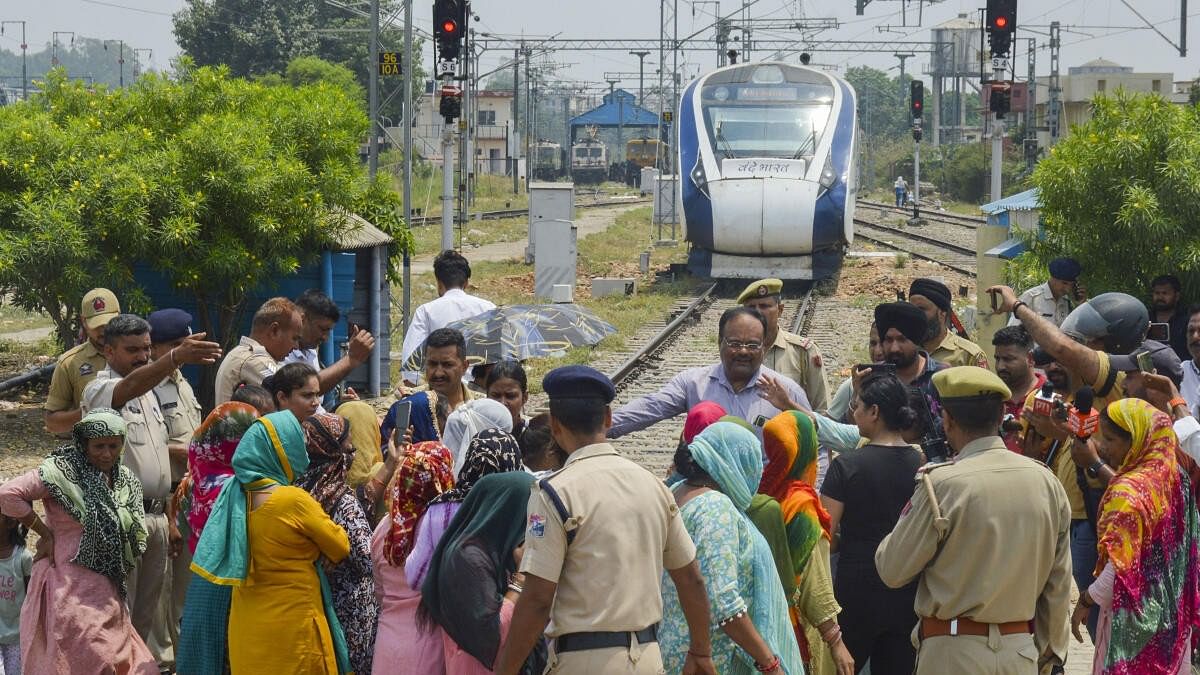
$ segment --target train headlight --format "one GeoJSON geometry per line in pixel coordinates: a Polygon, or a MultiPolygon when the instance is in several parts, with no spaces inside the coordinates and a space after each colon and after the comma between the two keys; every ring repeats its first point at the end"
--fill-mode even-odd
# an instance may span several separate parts
{"type": "Polygon", "coordinates": [[[707,197],[709,196],[707,189],[707,179],[702,160],[698,158],[696,163],[690,174],[690,178],[699,190],[707,197]]]}
{"type": "Polygon", "coordinates": [[[713,98],[719,101],[726,101],[729,97],[730,91],[725,87],[718,87],[713,93],[713,98]]]}
{"type": "Polygon", "coordinates": [[[820,188],[818,197],[831,189],[837,178],[837,174],[829,158],[827,158],[819,179],[820,188]]]}

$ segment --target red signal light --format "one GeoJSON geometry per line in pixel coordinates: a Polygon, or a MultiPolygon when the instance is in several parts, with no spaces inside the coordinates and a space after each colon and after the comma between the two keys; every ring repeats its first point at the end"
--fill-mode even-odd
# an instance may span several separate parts
{"type": "Polygon", "coordinates": [[[451,20],[445,20],[441,26],[444,33],[450,34],[457,33],[458,25],[455,21],[451,20]]]}
{"type": "Polygon", "coordinates": [[[913,103],[913,107],[918,109],[922,107],[922,103],[919,101],[914,101],[913,103]]]}
{"type": "Polygon", "coordinates": [[[1006,27],[1008,23],[1007,17],[1003,16],[998,16],[995,20],[995,24],[996,28],[1002,29],[1006,27]]]}

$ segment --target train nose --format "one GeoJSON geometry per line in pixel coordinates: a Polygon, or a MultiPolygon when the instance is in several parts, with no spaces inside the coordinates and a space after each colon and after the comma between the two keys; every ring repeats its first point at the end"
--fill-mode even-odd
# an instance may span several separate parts
{"type": "Polygon", "coordinates": [[[770,178],[753,180],[728,179],[711,181],[708,185],[712,195],[714,234],[714,250],[736,254],[769,255],[786,255],[800,253],[810,253],[813,249],[813,218],[819,187],[818,183],[805,180],[770,178]]]}

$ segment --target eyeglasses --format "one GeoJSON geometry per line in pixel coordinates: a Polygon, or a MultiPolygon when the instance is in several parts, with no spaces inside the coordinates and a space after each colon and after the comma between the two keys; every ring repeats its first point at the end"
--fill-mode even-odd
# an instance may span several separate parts
{"type": "Polygon", "coordinates": [[[722,339],[722,344],[729,349],[733,351],[742,351],[757,352],[761,350],[763,346],[762,343],[754,342],[747,342],[733,341],[726,339],[722,339]]]}

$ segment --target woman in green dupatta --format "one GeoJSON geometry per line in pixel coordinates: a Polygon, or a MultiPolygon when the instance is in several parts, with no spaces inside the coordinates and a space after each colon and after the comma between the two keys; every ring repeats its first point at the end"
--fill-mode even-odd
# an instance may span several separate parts
{"type": "Polygon", "coordinates": [[[57,449],[37,468],[0,485],[0,512],[29,526],[40,537],[20,620],[21,651],[27,673],[64,675],[104,666],[109,672],[136,675],[154,675],[159,671],[149,651],[132,626],[126,600],[126,576],[146,547],[141,484],[121,461],[127,426],[114,409],[94,408],[73,427],[73,443],[57,449]],[[39,516],[33,509],[33,502],[41,500],[45,516],[39,516]]]}
{"type": "MultiPolygon", "coordinates": [[[[696,545],[698,560],[709,596],[712,631],[712,658],[717,671],[726,675],[748,674],[756,671],[792,675],[804,674],[803,662],[788,619],[788,607],[768,544],[746,515],[763,470],[761,445],[753,433],[735,424],[719,421],[702,430],[689,445],[676,450],[675,466],[684,479],[672,488],[684,524],[696,545]]],[[[680,672],[688,649],[687,627],[674,585],[664,573],[663,590],[664,612],[658,636],[667,672],[680,672]]]]}
{"type": "Polygon", "coordinates": [[[344,635],[333,611],[331,593],[319,560],[321,556],[335,564],[349,554],[348,536],[307,492],[290,484],[308,467],[309,460],[302,426],[291,412],[283,411],[260,418],[244,435],[233,457],[234,479],[224,484],[196,549],[191,569],[211,582],[235,587],[229,612],[229,660],[232,673],[259,672],[329,674],[351,672],[344,635]]]}

